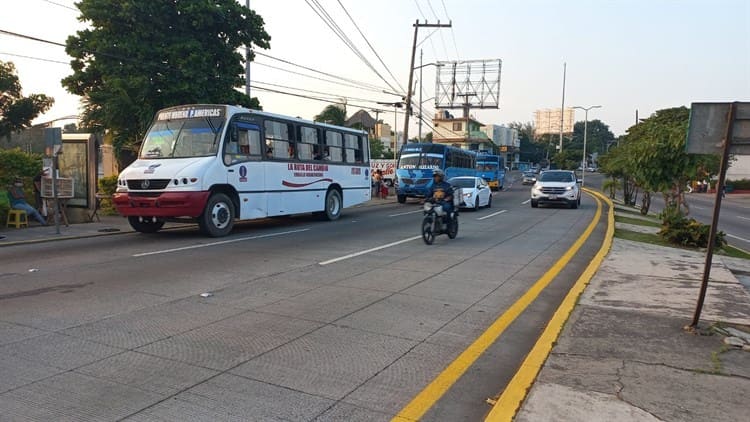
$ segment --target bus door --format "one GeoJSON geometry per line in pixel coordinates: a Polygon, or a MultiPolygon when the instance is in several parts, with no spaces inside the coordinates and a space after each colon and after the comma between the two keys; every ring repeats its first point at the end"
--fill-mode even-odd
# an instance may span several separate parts
{"type": "Polygon", "coordinates": [[[223,154],[224,163],[227,169],[227,183],[233,186],[239,194],[240,204],[240,219],[262,218],[267,216],[267,196],[265,192],[265,179],[264,168],[261,161],[263,152],[261,140],[260,127],[254,124],[243,122],[234,122],[230,126],[223,154]]]}

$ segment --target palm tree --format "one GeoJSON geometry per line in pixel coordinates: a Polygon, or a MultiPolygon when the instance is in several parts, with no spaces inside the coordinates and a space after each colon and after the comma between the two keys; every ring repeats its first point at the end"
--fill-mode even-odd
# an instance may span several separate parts
{"type": "Polygon", "coordinates": [[[340,126],[344,125],[346,121],[346,114],[344,110],[337,105],[332,104],[325,107],[322,112],[314,117],[315,121],[327,123],[340,126]]]}

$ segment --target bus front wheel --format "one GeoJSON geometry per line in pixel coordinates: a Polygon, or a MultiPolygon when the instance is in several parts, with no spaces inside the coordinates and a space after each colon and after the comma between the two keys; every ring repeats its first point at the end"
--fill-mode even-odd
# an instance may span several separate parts
{"type": "Polygon", "coordinates": [[[203,213],[198,219],[199,227],[203,233],[212,237],[221,237],[227,235],[232,230],[234,222],[234,205],[230,198],[224,194],[220,193],[215,193],[209,199],[203,213]]]}
{"type": "Polygon", "coordinates": [[[162,228],[165,223],[163,220],[158,220],[154,221],[150,218],[145,218],[137,216],[128,216],[128,221],[132,228],[137,231],[141,233],[156,233],[162,228]]]}
{"type": "Polygon", "coordinates": [[[327,193],[325,199],[325,218],[330,221],[336,220],[340,217],[342,209],[342,200],[341,193],[336,189],[330,189],[327,193]]]}

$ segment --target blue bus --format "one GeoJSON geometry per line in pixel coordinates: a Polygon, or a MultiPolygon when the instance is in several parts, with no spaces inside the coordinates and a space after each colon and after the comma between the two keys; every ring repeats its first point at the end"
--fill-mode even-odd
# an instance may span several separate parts
{"type": "Polygon", "coordinates": [[[499,190],[503,188],[505,175],[505,161],[503,156],[489,154],[483,153],[477,154],[476,171],[476,176],[484,179],[488,184],[492,190],[499,190]]]}
{"type": "Polygon", "coordinates": [[[401,150],[396,170],[396,190],[398,202],[404,203],[407,197],[425,197],[428,186],[432,181],[432,174],[434,169],[443,169],[446,179],[458,176],[475,176],[476,153],[447,145],[431,143],[410,143],[403,146],[401,150]]]}

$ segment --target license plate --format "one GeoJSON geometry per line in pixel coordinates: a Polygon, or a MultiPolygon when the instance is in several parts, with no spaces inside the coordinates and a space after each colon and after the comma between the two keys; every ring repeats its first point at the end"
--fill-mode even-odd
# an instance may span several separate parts
{"type": "Polygon", "coordinates": [[[557,195],[549,195],[549,199],[551,200],[555,200],[557,199],[557,195]]]}

